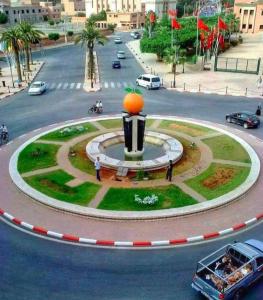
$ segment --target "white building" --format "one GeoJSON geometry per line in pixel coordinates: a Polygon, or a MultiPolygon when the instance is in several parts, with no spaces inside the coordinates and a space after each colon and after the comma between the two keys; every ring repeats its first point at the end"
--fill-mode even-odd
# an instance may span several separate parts
{"type": "Polygon", "coordinates": [[[146,13],[150,11],[151,11],[155,12],[157,16],[162,17],[163,13],[167,14],[168,10],[170,9],[175,10],[177,1],[175,0],[141,0],[141,2],[145,4],[145,9],[146,13]]]}

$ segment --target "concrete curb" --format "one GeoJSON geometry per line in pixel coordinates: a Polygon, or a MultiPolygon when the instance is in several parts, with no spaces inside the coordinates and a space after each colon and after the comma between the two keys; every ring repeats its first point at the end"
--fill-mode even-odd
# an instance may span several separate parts
{"type": "Polygon", "coordinates": [[[76,235],[60,233],[49,230],[45,228],[30,224],[19,219],[6,212],[0,208],[0,215],[8,221],[16,225],[40,235],[62,240],[81,244],[102,246],[111,247],[115,247],[136,248],[157,247],[172,246],[183,245],[202,241],[214,239],[243,229],[248,227],[263,219],[263,213],[259,214],[255,217],[242,223],[238,224],[226,229],[216,232],[212,232],[197,236],[185,237],[178,239],[151,241],[143,240],[145,241],[125,241],[103,240],[99,240],[76,236],[76,235]]]}
{"type": "MultiPolygon", "coordinates": [[[[169,116],[165,116],[166,120],[182,121],[207,127],[223,133],[231,137],[241,144],[248,153],[249,153],[251,161],[251,169],[249,174],[244,183],[240,186],[224,195],[207,202],[200,203],[187,207],[169,209],[169,211],[160,210],[143,212],[123,212],[107,211],[86,207],[85,208],[69,203],[65,203],[50,197],[34,189],[25,182],[17,170],[17,162],[19,154],[26,146],[39,138],[43,135],[55,130],[68,126],[84,123],[91,120],[90,118],[73,121],[56,127],[46,131],[45,133],[40,133],[26,141],[26,142],[19,146],[12,156],[9,163],[9,173],[13,181],[19,189],[30,197],[44,204],[61,210],[88,216],[100,218],[121,219],[123,220],[128,219],[141,219],[165,218],[179,216],[183,216],[196,213],[203,212],[206,210],[213,209],[227,204],[243,195],[251,189],[257,180],[260,172],[260,161],[256,153],[250,145],[242,139],[235,135],[221,128],[218,128],[212,125],[208,122],[198,122],[197,120],[186,118],[169,116]]],[[[116,116],[106,116],[94,118],[92,119],[93,121],[118,118],[120,117],[115,115],[116,116]]],[[[152,115],[148,118],[165,119],[164,116],[152,115]]]]}
{"type": "MultiPolygon", "coordinates": [[[[5,99],[18,93],[28,88],[28,86],[24,86],[26,87],[23,87],[19,90],[15,92],[5,95],[7,96],[0,97],[0,101],[5,99]]],[[[46,62],[42,61],[40,66],[39,68],[32,78],[30,82],[27,83],[30,83],[34,81],[34,80],[41,70],[45,63],[46,62]]]]}

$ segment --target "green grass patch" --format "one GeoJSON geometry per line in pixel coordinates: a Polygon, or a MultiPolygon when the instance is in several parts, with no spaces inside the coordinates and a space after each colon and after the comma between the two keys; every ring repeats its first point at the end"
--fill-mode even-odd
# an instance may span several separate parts
{"type": "Polygon", "coordinates": [[[197,201],[177,187],[173,185],[168,186],[151,188],[110,188],[97,208],[106,210],[129,211],[144,211],[182,207],[195,204],[197,203],[197,201]],[[158,196],[159,200],[155,204],[151,205],[146,205],[137,203],[134,199],[136,194],[141,198],[154,194],[158,196]]]}
{"type": "Polygon", "coordinates": [[[215,132],[217,132],[215,130],[202,126],[184,122],[178,121],[177,121],[164,120],[160,123],[159,128],[170,130],[174,130],[176,132],[181,132],[194,137],[201,136],[215,132]]]}
{"type": "Polygon", "coordinates": [[[25,178],[24,179],[28,184],[37,190],[46,195],[59,200],[70,203],[85,206],[87,206],[90,201],[94,198],[100,187],[99,185],[87,182],[76,187],[70,187],[65,184],[74,178],[62,170],[52,172],[48,173],[34,176],[25,178]]]}
{"type": "Polygon", "coordinates": [[[19,155],[18,160],[18,165],[17,165],[19,173],[23,173],[35,170],[40,169],[51,167],[57,165],[56,159],[56,155],[58,150],[60,146],[58,145],[48,144],[36,143],[32,143],[23,149],[19,155]]]}
{"type": "Polygon", "coordinates": [[[220,159],[238,161],[242,162],[249,163],[251,162],[250,158],[247,152],[242,146],[242,145],[230,137],[226,135],[222,135],[222,136],[213,137],[211,138],[203,139],[203,142],[208,145],[213,153],[213,157],[216,159],[220,159]]]}
{"type": "Polygon", "coordinates": [[[250,172],[250,168],[231,165],[227,165],[212,163],[210,167],[198,176],[185,181],[185,183],[200,194],[204,196],[206,199],[210,200],[223,195],[231,191],[241,185],[246,179],[250,172]]]}
{"type": "Polygon", "coordinates": [[[73,138],[83,134],[94,132],[98,130],[95,126],[90,123],[83,123],[85,124],[81,124],[72,126],[68,126],[55,131],[49,133],[45,135],[40,138],[42,140],[46,140],[63,141],[67,141],[73,138]]]}

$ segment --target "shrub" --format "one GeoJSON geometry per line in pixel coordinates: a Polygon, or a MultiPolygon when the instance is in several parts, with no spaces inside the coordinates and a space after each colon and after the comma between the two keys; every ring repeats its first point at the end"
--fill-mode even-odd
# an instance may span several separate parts
{"type": "Polygon", "coordinates": [[[239,42],[237,41],[239,40],[231,40],[230,43],[233,47],[237,46],[239,42]]]}
{"type": "Polygon", "coordinates": [[[57,41],[58,40],[60,36],[59,33],[49,33],[48,35],[48,39],[51,40],[57,41]]]}
{"type": "Polygon", "coordinates": [[[4,24],[7,23],[8,19],[7,15],[5,13],[1,12],[0,13],[0,24],[4,24]]]}
{"type": "Polygon", "coordinates": [[[240,37],[238,39],[239,43],[243,43],[243,39],[242,36],[238,36],[240,37]]]}
{"type": "Polygon", "coordinates": [[[48,21],[48,16],[44,15],[43,17],[43,21],[46,22],[48,21]]]}
{"type": "Polygon", "coordinates": [[[72,31],[68,31],[67,33],[67,37],[68,36],[70,37],[74,35],[74,32],[72,31]]]}
{"type": "Polygon", "coordinates": [[[55,24],[54,20],[49,20],[48,22],[50,26],[53,26],[55,24]]]}

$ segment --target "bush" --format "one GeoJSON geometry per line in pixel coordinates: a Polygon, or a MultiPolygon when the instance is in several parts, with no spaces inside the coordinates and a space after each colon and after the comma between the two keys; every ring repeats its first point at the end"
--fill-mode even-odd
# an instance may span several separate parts
{"type": "Polygon", "coordinates": [[[243,39],[242,36],[238,36],[240,37],[238,39],[239,43],[243,43],[243,39]]]}
{"type": "Polygon", "coordinates": [[[236,46],[237,46],[239,42],[237,41],[239,40],[231,40],[230,42],[231,46],[235,47],[236,46]]]}
{"type": "Polygon", "coordinates": [[[117,25],[115,24],[108,24],[108,28],[111,32],[115,32],[114,31],[117,25]]]}
{"type": "Polygon", "coordinates": [[[68,36],[70,37],[74,35],[74,32],[72,31],[68,31],[67,33],[67,37],[68,36]]]}
{"type": "Polygon", "coordinates": [[[7,15],[5,13],[1,12],[0,13],[0,24],[4,24],[7,23],[8,19],[7,15]]]}
{"type": "Polygon", "coordinates": [[[86,17],[86,14],[83,12],[78,12],[77,15],[79,17],[86,17]]]}
{"type": "Polygon", "coordinates": [[[55,24],[54,20],[49,20],[48,22],[50,26],[53,26],[55,24]]]}
{"type": "Polygon", "coordinates": [[[48,39],[51,40],[57,41],[58,40],[60,36],[59,33],[49,33],[48,35],[48,39]]]}
{"type": "Polygon", "coordinates": [[[46,22],[48,21],[48,16],[44,15],[43,17],[43,21],[46,22]]]}

